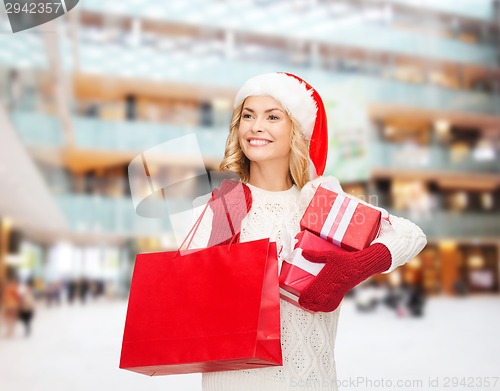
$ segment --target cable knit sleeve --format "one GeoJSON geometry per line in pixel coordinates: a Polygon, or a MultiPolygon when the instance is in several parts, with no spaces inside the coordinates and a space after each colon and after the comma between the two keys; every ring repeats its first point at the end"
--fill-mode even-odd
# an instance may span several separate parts
{"type": "Polygon", "coordinates": [[[382,274],[390,273],[399,266],[403,265],[411,260],[421,252],[427,243],[426,235],[423,232],[416,224],[404,218],[390,215],[390,225],[386,221],[382,221],[381,231],[379,235],[371,244],[380,243],[386,246],[390,251],[392,258],[391,267],[382,274]]]}

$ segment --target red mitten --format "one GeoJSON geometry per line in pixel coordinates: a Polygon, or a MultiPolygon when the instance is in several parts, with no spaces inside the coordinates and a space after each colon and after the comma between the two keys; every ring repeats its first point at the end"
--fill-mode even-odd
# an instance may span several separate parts
{"type": "Polygon", "coordinates": [[[346,293],[358,284],[369,277],[387,270],[391,265],[391,254],[385,245],[379,244],[374,244],[362,250],[354,252],[348,252],[340,248],[327,252],[323,252],[312,250],[303,250],[302,255],[311,262],[322,263],[326,264],[312,282],[301,294],[299,300],[299,304],[305,308],[317,312],[330,312],[335,310],[339,305],[346,293]]]}
{"type": "Polygon", "coordinates": [[[212,228],[208,244],[209,247],[216,245],[226,244],[230,242],[235,234],[237,233],[236,242],[239,242],[239,233],[241,229],[241,223],[243,219],[247,214],[251,207],[252,201],[251,190],[243,183],[230,180],[224,180],[221,185],[220,189],[214,189],[212,193],[212,197],[208,203],[213,212],[212,228]]]}

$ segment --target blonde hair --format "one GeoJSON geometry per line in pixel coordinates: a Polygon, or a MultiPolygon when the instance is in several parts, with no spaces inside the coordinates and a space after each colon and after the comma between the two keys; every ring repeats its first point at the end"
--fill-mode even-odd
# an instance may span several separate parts
{"type": "MultiPolygon", "coordinates": [[[[243,152],[239,143],[238,130],[245,100],[244,100],[234,109],[230,127],[229,134],[226,142],[225,153],[224,157],[219,166],[220,171],[231,171],[236,173],[244,183],[248,182],[250,175],[250,162],[243,152]]],[[[300,189],[310,180],[309,171],[309,163],[307,142],[302,133],[300,125],[296,119],[289,115],[292,125],[290,143],[291,151],[289,164],[290,168],[289,173],[293,183],[300,189]]]]}

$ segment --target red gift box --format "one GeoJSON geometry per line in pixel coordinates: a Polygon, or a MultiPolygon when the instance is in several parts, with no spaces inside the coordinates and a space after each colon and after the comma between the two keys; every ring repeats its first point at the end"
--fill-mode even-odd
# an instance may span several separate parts
{"type": "Polygon", "coordinates": [[[330,241],[338,246],[350,251],[360,250],[367,247],[375,238],[379,231],[382,214],[380,210],[376,209],[348,196],[334,192],[319,185],[300,222],[301,229],[310,231],[324,239],[330,241]]]}
{"type": "Polygon", "coordinates": [[[170,252],[162,252],[137,255],[132,280],[119,367],[151,376],[159,375],[246,369],[282,365],[282,356],[280,338],[280,325],[278,271],[276,245],[267,239],[212,247],[196,251],[170,252]]]}
{"type": "Polygon", "coordinates": [[[281,298],[309,312],[312,312],[300,306],[298,302],[301,293],[315,278],[324,266],[324,264],[311,262],[306,259],[302,256],[302,249],[310,249],[318,251],[330,251],[334,244],[324,240],[309,231],[302,231],[295,237],[298,241],[290,257],[282,262],[279,280],[280,286],[280,294],[281,298]]]}

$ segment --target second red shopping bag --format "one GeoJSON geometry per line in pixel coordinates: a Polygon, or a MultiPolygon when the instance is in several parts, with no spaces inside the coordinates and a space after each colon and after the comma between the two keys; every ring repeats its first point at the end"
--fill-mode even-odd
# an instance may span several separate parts
{"type": "Polygon", "coordinates": [[[120,367],[152,376],[159,375],[255,368],[282,365],[280,337],[279,296],[276,245],[268,239],[213,247],[191,252],[162,252],[137,255],[132,281],[123,340],[120,367]]]}

